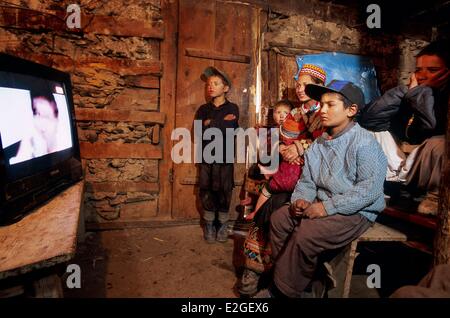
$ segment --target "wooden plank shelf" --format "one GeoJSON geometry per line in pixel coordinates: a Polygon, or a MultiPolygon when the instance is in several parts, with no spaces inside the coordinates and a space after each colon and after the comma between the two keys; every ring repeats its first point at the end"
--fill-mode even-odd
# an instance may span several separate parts
{"type": "Polygon", "coordinates": [[[27,215],[21,220],[13,224],[0,227],[0,279],[27,273],[33,270],[50,267],[60,263],[63,263],[71,259],[75,253],[80,220],[80,211],[83,198],[84,182],[80,181],[52,199],[43,206],[38,208],[27,215]]]}

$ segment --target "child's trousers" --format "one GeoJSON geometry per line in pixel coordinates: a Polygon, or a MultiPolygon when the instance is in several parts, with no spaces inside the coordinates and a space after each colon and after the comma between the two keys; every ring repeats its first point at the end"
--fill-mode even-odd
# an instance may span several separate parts
{"type": "Polygon", "coordinates": [[[200,190],[200,197],[204,212],[203,217],[205,221],[211,222],[215,220],[215,213],[218,212],[218,218],[221,223],[226,223],[229,219],[229,209],[231,201],[232,192],[234,185],[234,168],[233,164],[229,164],[213,163],[214,164],[201,163],[200,166],[199,180],[200,190]]]}
{"type": "Polygon", "coordinates": [[[272,214],[271,219],[270,240],[272,248],[272,256],[275,260],[274,282],[278,289],[284,294],[289,297],[301,297],[302,293],[311,281],[317,266],[319,254],[327,250],[332,250],[345,246],[364,233],[370,227],[371,222],[359,213],[351,215],[344,215],[338,214],[316,219],[295,219],[289,214],[289,205],[285,205],[272,214]]]}

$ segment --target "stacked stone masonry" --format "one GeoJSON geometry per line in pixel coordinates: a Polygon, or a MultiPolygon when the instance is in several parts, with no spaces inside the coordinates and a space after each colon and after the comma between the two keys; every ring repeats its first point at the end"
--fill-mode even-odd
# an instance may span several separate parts
{"type": "MultiPolygon", "coordinates": [[[[55,56],[64,57],[71,61],[77,61],[81,58],[104,58],[113,62],[124,60],[128,61],[159,62],[159,52],[160,40],[145,35],[145,30],[142,31],[143,36],[123,36],[112,34],[99,29],[84,33],[68,32],[64,30],[36,29],[31,24],[29,28],[0,27],[0,50],[15,54],[35,54],[51,58],[55,56]]],[[[73,88],[73,97],[76,108],[90,108],[116,110],[159,111],[159,74],[121,72],[104,64],[94,64],[78,65],[63,71],[70,71],[73,88]]],[[[138,24],[161,23],[160,0],[145,1],[141,0],[80,1],[30,0],[12,0],[7,3],[35,10],[32,14],[64,15],[68,4],[78,3],[81,8],[83,26],[90,24],[93,17],[105,17],[118,20],[123,19],[136,20],[138,24]]],[[[91,191],[87,193],[85,205],[87,222],[105,222],[113,220],[147,220],[157,214],[158,193],[144,192],[97,192],[88,187],[91,191]]],[[[126,181],[133,182],[158,182],[158,160],[138,159],[105,159],[84,159],[86,182],[91,183],[106,183],[126,181]]],[[[151,144],[154,124],[135,122],[118,122],[93,121],[78,123],[79,140],[89,142],[151,144]]],[[[140,30],[134,27],[133,33],[139,34],[140,30]]]]}

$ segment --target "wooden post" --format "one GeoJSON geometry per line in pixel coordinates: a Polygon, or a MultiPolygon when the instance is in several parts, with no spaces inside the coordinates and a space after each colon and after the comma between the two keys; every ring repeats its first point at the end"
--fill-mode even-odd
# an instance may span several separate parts
{"type": "Polygon", "coordinates": [[[44,277],[34,282],[33,283],[36,298],[63,298],[63,291],[60,278],[55,274],[48,276],[44,277]]]}
{"type": "Polygon", "coordinates": [[[175,109],[176,87],[177,61],[178,48],[177,44],[178,26],[178,0],[161,0],[162,14],[165,26],[165,36],[161,44],[160,54],[164,69],[161,81],[160,98],[160,111],[167,114],[171,114],[171,116],[167,116],[167,121],[160,136],[160,142],[163,148],[163,157],[159,164],[159,181],[160,185],[158,217],[165,219],[172,217],[172,194],[173,190],[170,176],[172,175],[173,167],[173,162],[171,158],[171,149],[172,147],[171,134],[175,124],[175,109]]]}
{"type": "MultiPolygon", "coordinates": [[[[450,264],[450,191],[450,116],[447,110],[447,125],[446,144],[446,148],[443,160],[444,160],[444,167],[440,187],[438,215],[438,225],[434,247],[434,265],[443,264],[450,264]]],[[[450,97],[448,103],[448,110],[450,107],[450,97]]]]}
{"type": "Polygon", "coordinates": [[[278,93],[279,88],[278,85],[278,69],[277,54],[274,50],[270,50],[268,54],[269,54],[269,76],[268,80],[269,98],[269,106],[273,105],[278,99],[279,98],[278,93]]]}

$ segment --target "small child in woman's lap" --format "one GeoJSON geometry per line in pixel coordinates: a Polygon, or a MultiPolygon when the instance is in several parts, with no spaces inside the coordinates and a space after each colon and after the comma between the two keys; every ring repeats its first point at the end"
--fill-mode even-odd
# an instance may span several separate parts
{"type": "MultiPolygon", "coordinates": [[[[258,198],[254,211],[246,216],[246,220],[253,220],[254,217],[263,204],[270,198],[273,193],[292,192],[302,172],[302,166],[297,163],[288,163],[287,161],[281,160],[278,169],[275,173],[272,173],[260,165],[261,171],[269,180],[265,184],[258,198]]],[[[293,144],[295,140],[305,140],[304,147],[306,149],[308,144],[306,141],[303,134],[306,130],[306,126],[303,121],[297,122],[290,114],[283,122],[280,127],[280,143],[287,145],[293,144]]],[[[304,149],[299,147],[299,153],[303,153],[304,149]]]]}
{"type": "MultiPolygon", "coordinates": [[[[273,118],[274,125],[269,127],[270,128],[279,128],[289,115],[292,109],[293,109],[293,105],[290,101],[286,100],[280,100],[274,105],[272,118],[273,118]]],[[[258,164],[253,164],[248,170],[248,177],[255,180],[259,180],[269,179],[269,177],[264,175],[264,167],[258,164]]],[[[246,206],[252,204],[252,197],[248,196],[240,202],[242,206],[246,206]]],[[[267,146],[270,152],[271,146],[271,142],[270,129],[269,128],[267,137],[267,146]]],[[[259,127],[256,128],[258,131],[259,127]]]]}

